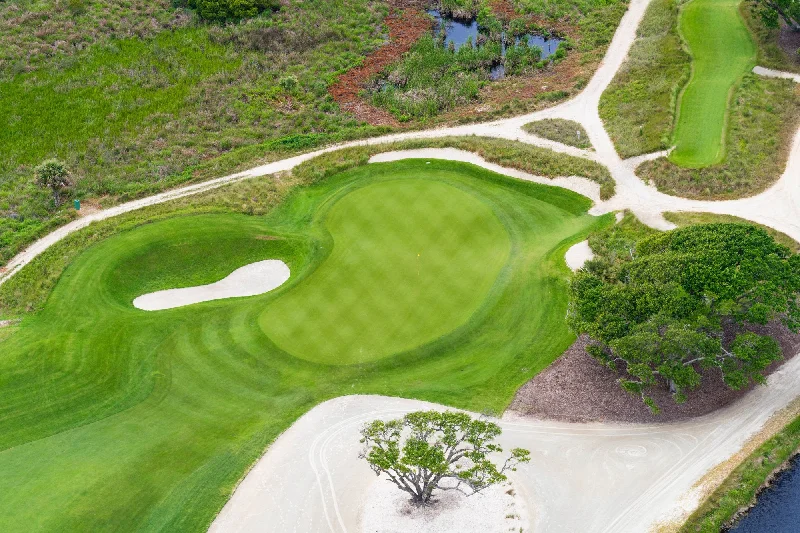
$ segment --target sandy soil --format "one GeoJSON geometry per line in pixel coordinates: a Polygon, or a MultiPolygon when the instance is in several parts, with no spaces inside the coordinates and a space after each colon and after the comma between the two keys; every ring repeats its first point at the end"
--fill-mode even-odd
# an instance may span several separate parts
{"type": "Polygon", "coordinates": [[[413,504],[404,492],[400,491],[389,480],[381,479],[371,485],[365,500],[360,531],[364,533],[446,533],[456,531],[460,533],[506,533],[510,531],[529,531],[529,524],[524,503],[519,497],[510,482],[487,489],[479,493],[468,496],[456,491],[443,491],[439,493],[434,504],[428,507],[413,504]]]}
{"type": "Polygon", "coordinates": [[[588,239],[574,245],[568,249],[565,255],[565,260],[569,268],[573,271],[575,271],[583,267],[586,262],[594,258],[594,254],[589,245],[588,239]]]}
{"type": "Polygon", "coordinates": [[[290,276],[289,267],[281,260],[267,260],[250,264],[235,270],[230,275],[215,283],[199,286],[164,290],[140,296],[133,300],[134,307],[148,311],[153,311],[169,309],[215,300],[237,297],[253,296],[266,293],[278,287],[287,281],[290,276]]]}
{"type": "MultiPolygon", "coordinates": [[[[780,411],[800,395],[800,358],[794,358],[770,375],[768,386],[756,388],[726,408],[689,421],[667,424],[571,423],[523,418],[510,413],[498,422],[504,430],[499,442],[506,449],[518,446],[531,450],[531,463],[521,466],[513,477],[514,485],[529,513],[530,529],[541,532],[566,532],[641,533],[663,521],[691,511],[697,504],[696,497],[687,502],[686,494],[696,495],[695,485],[714,468],[730,459],[780,411]]],[[[238,487],[210,528],[213,533],[233,531],[282,532],[359,531],[375,475],[359,457],[359,429],[365,422],[378,418],[394,418],[414,410],[446,407],[419,401],[375,396],[347,396],[322,403],[304,415],[272,444],[238,487]]]]}

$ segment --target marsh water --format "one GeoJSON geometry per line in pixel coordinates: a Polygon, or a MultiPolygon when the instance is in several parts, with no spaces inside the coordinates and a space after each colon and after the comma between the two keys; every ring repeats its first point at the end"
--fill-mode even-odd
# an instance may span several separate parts
{"type": "Polygon", "coordinates": [[[780,474],[774,481],[771,486],[759,495],[757,504],[729,531],[739,533],[795,533],[800,531],[800,461],[796,458],[791,461],[790,468],[780,474]]]}
{"type": "MultiPolygon", "coordinates": [[[[429,10],[428,12],[436,21],[435,34],[445,34],[444,45],[449,48],[451,42],[456,51],[469,41],[477,43],[480,30],[477,19],[458,19],[443,15],[437,10],[429,10]]],[[[555,37],[547,38],[541,35],[529,34],[515,37],[515,44],[519,44],[522,40],[526,40],[529,47],[539,47],[542,51],[541,59],[545,59],[554,54],[563,40],[555,37]]],[[[491,70],[490,75],[491,79],[500,79],[506,74],[503,64],[497,64],[491,70]]],[[[504,34],[503,39],[502,53],[504,57],[508,42],[504,34]]]]}

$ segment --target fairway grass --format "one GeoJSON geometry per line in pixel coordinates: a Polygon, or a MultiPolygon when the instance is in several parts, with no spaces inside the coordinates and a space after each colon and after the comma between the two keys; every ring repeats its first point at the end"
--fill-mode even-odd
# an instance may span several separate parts
{"type": "MultiPolygon", "coordinates": [[[[512,180],[470,165],[448,162],[408,161],[360,167],[296,190],[266,217],[220,214],[175,217],[119,233],[86,249],[65,271],[42,309],[0,338],[0,531],[202,531],[226,502],[238,480],[282,430],[317,403],[344,394],[381,394],[418,398],[482,412],[502,412],[520,385],[559,356],[574,339],[565,325],[567,271],[563,257],[567,248],[612,219],[587,216],[590,201],[569,191],[512,180]],[[376,301],[364,318],[346,314],[335,317],[338,329],[356,328],[377,348],[359,364],[343,364],[351,343],[331,339],[337,350],[299,357],[279,348],[267,317],[278,320],[280,306],[336,305],[346,311],[344,301],[321,305],[327,296],[310,294],[326,271],[352,288],[354,295],[376,301]],[[266,259],[284,260],[293,274],[287,284],[265,295],[209,302],[165,311],[144,312],[130,305],[137,294],[210,283],[247,264],[266,259]],[[439,308],[405,330],[403,344],[381,340],[413,306],[381,296],[386,283],[407,283],[408,297],[439,308]],[[420,264],[418,284],[412,283],[408,254],[423,244],[431,257],[420,264]],[[391,261],[391,242],[400,254],[397,265],[372,265],[377,260],[391,261]],[[364,279],[359,270],[384,272],[386,279],[364,279]],[[472,293],[450,279],[460,276],[474,285],[472,293]],[[368,250],[352,250],[360,230],[368,250]],[[474,265],[449,264],[472,256],[479,258],[474,265]],[[452,300],[438,285],[451,283],[452,300]],[[360,263],[355,267],[347,263],[348,250],[360,263]],[[431,196],[412,204],[415,193],[431,196]],[[366,221],[350,228],[347,221],[366,221]]],[[[321,329],[331,317],[322,313],[309,335],[330,335],[321,329]]]]}
{"type": "Polygon", "coordinates": [[[680,10],[679,29],[692,55],[692,70],[690,79],[680,96],[674,139],[675,148],[669,159],[680,166],[695,168],[707,166],[720,162],[725,154],[725,134],[728,105],[733,89],[743,76],[756,64],[756,47],[739,11],[740,0],[691,0],[680,10]]]}

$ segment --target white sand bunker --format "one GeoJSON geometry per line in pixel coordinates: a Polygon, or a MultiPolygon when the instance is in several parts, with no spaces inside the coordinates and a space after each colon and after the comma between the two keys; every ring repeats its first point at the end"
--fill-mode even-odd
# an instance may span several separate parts
{"type": "Polygon", "coordinates": [[[361,523],[361,533],[499,533],[529,531],[529,519],[524,502],[509,482],[488,488],[477,494],[467,496],[457,491],[436,491],[435,498],[439,501],[430,507],[417,507],[409,501],[409,496],[386,479],[382,478],[371,484],[364,506],[361,523]]]}
{"type": "Polygon", "coordinates": [[[565,259],[568,266],[572,271],[576,271],[584,266],[586,262],[594,258],[594,255],[589,245],[588,240],[576,244],[569,248],[565,255],[565,259]]]}
{"type": "Polygon", "coordinates": [[[133,304],[136,308],[148,311],[164,310],[203,302],[227,298],[253,296],[263,294],[280,286],[290,278],[290,270],[284,262],[279,260],[266,260],[247,265],[236,270],[220,281],[207,285],[158,291],[140,296],[133,300],[133,304]]]}

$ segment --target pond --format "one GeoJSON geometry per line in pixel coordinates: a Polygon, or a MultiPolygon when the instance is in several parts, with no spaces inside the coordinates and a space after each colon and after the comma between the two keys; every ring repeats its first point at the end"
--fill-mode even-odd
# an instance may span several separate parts
{"type": "MultiPolygon", "coordinates": [[[[437,10],[429,10],[428,14],[435,18],[435,34],[440,35],[444,32],[444,45],[448,48],[452,42],[455,51],[468,42],[477,43],[480,29],[476,19],[459,19],[443,15],[437,10]]],[[[542,52],[541,59],[546,59],[557,51],[559,44],[564,40],[554,37],[547,38],[541,35],[532,34],[514,37],[515,44],[519,44],[522,40],[527,40],[528,46],[540,48],[542,52]]],[[[490,72],[490,78],[494,80],[505,77],[505,66],[501,63],[493,66],[490,72]]],[[[505,34],[503,34],[502,56],[504,56],[508,42],[505,34]]]]}
{"type": "Polygon", "coordinates": [[[796,533],[800,527],[800,460],[796,458],[791,461],[790,468],[777,476],[771,486],[759,495],[757,504],[730,531],[738,533],[796,533]]]}

